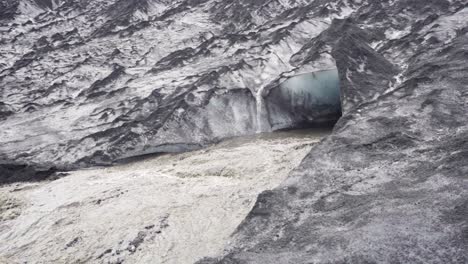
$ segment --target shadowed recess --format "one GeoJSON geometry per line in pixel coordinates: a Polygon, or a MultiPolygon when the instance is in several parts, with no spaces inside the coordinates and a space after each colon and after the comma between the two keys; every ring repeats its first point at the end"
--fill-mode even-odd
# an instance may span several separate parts
{"type": "Polygon", "coordinates": [[[339,83],[339,78],[337,69],[333,69],[298,75],[290,78],[271,90],[265,99],[269,122],[272,130],[310,127],[333,124],[338,120],[341,115],[340,88],[339,83]]]}

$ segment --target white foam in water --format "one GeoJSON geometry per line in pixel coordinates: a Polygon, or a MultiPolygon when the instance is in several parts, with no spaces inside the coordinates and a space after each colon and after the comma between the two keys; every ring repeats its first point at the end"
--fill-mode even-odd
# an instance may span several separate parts
{"type": "Polygon", "coordinates": [[[257,123],[257,133],[266,132],[270,132],[271,128],[268,122],[266,114],[266,109],[264,95],[263,95],[265,86],[263,87],[257,91],[256,97],[256,101],[257,109],[256,107],[257,123]]]}
{"type": "Polygon", "coordinates": [[[325,130],[315,131],[310,130],[267,133],[230,139],[205,149],[183,153],[162,155],[107,168],[96,168],[71,172],[69,176],[54,181],[35,183],[21,183],[0,187],[0,220],[7,219],[1,223],[0,241],[9,241],[0,245],[0,263],[30,262],[35,263],[75,263],[80,262],[103,263],[117,263],[122,260],[126,263],[166,263],[170,264],[193,263],[201,257],[219,255],[229,241],[229,236],[247,215],[260,192],[277,187],[292,169],[296,167],[317,141],[329,132],[325,130]]]}

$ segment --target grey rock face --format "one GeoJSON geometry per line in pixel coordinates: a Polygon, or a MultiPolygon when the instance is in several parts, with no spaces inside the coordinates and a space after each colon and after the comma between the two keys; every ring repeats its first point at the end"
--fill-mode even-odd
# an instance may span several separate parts
{"type": "Polygon", "coordinates": [[[468,51],[468,3],[462,0],[396,1],[321,0],[311,1],[221,1],[199,0],[171,1],[24,1],[0,1],[1,58],[0,65],[0,150],[6,162],[13,161],[23,164],[49,164],[63,168],[111,163],[121,158],[153,152],[192,149],[225,137],[250,134],[267,128],[276,121],[258,103],[292,76],[336,67],[339,73],[343,116],[337,123],[334,134],[316,146],[280,187],[262,194],[251,212],[233,236],[233,241],[223,257],[201,260],[202,263],[468,263],[468,194],[468,113],[467,71],[468,51]],[[264,127],[265,117],[271,117],[264,127]]]}

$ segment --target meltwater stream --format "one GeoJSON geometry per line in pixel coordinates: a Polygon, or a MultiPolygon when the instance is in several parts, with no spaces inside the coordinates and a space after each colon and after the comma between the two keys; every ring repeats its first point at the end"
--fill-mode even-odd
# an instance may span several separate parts
{"type": "Polygon", "coordinates": [[[296,167],[316,142],[329,133],[329,129],[309,129],[311,130],[286,131],[229,139],[205,149],[185,153],[160,155],[112,167],[81,170],[54,181],[35,183],[24,183],[0,187],[0,241],[9,241],[0,245],[0,262],[13,263],[17,261],[32,263],[75,263],[79,262],[104,263],[170,263],[178,264],[193,263],[202,257],[220,254],[231,234],[252,208],[259,193],[265,190],[274,188],[281,183],[292,169],[296,167]]]}

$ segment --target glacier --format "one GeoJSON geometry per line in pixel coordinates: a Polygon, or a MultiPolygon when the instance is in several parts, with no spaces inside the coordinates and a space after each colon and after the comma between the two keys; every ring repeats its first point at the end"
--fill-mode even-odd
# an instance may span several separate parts
{"type": "Polygon", "coordinates": [[[468,113],[468,21],[467,0],[311,0],[271,1],[243,0],[0,0],[0,184],[0,220],[1,262],[50,262],[121,263],[150,263],[153,256],[160,258],[162,263],[191,263],[202,256],[201,264],[338,263],[468,263],[468,113]],[[222,139],[318,124],[334,124],[332,133],[319,141],[283,148],[284,138],[275,147],[255,141],[243,152],[221,153],[204,148],[222,139]],[[211,193],[219,206],[208,210],[219,220],[231,215],[222,208],[238,200],[236,219],[214,246],[197,239],[199,234],[208,240],[215,230],[208,228],[200,232],[187,228],[191,240],[178,239],[178,213],[190,224],[192,209],[204,227],[206,214],[192,203],[211,204],[211,193]],[[199,149],[196,159],[190,151],[160,163],[132,164],[122,171],[112,165],[119,161],[155,152],[172,152],[199,149]],[[260,188],[248,192],[249,202],[226,195],[225,191],[252,184],[260,188]],[[166,198],[172,215],[158,219],[153,206],[166,198]],[[168,234],[174,243],[161,243],[162,252],[154,247],[156,240],[168,234]],[[140,222],[138,212],[146,212],[156,223],[140,222]],[[107,237],[106,247],[93,247],[97,237],[107,237]],[[220,179],[213,175],[232,175],[233,170],[240,180],[220,179]],[[176,188],[170,192],[163,186],[167,179],[176,188]],[[184,241],[193,241],[192,250],[184,249],[184,241]],[[132,223],[131,231],[118,222],[132,223]],[[197,166],[207,177],[198,177],[197,166]],[[52,217],[41,217],[51,209],[52,217]],[[173,171],[175,178],[162,176],[173,171]],[[186,172],[196,178],[184,178],[186,172]],[[170,225],[163,230],[155,228],[170,225]]]}
{"type": "Polygon", "coordinates": [[[340,96],[339,77],[337,69],[330,69],[311,73],[307,73],[291,77],[276,87],[270,90],[265,99],[266,108],[268,112],[268,120],[272,130],[286,129],[319,125],[322,123],[336,122],[341,115],[341,105],[340,96]]]}

